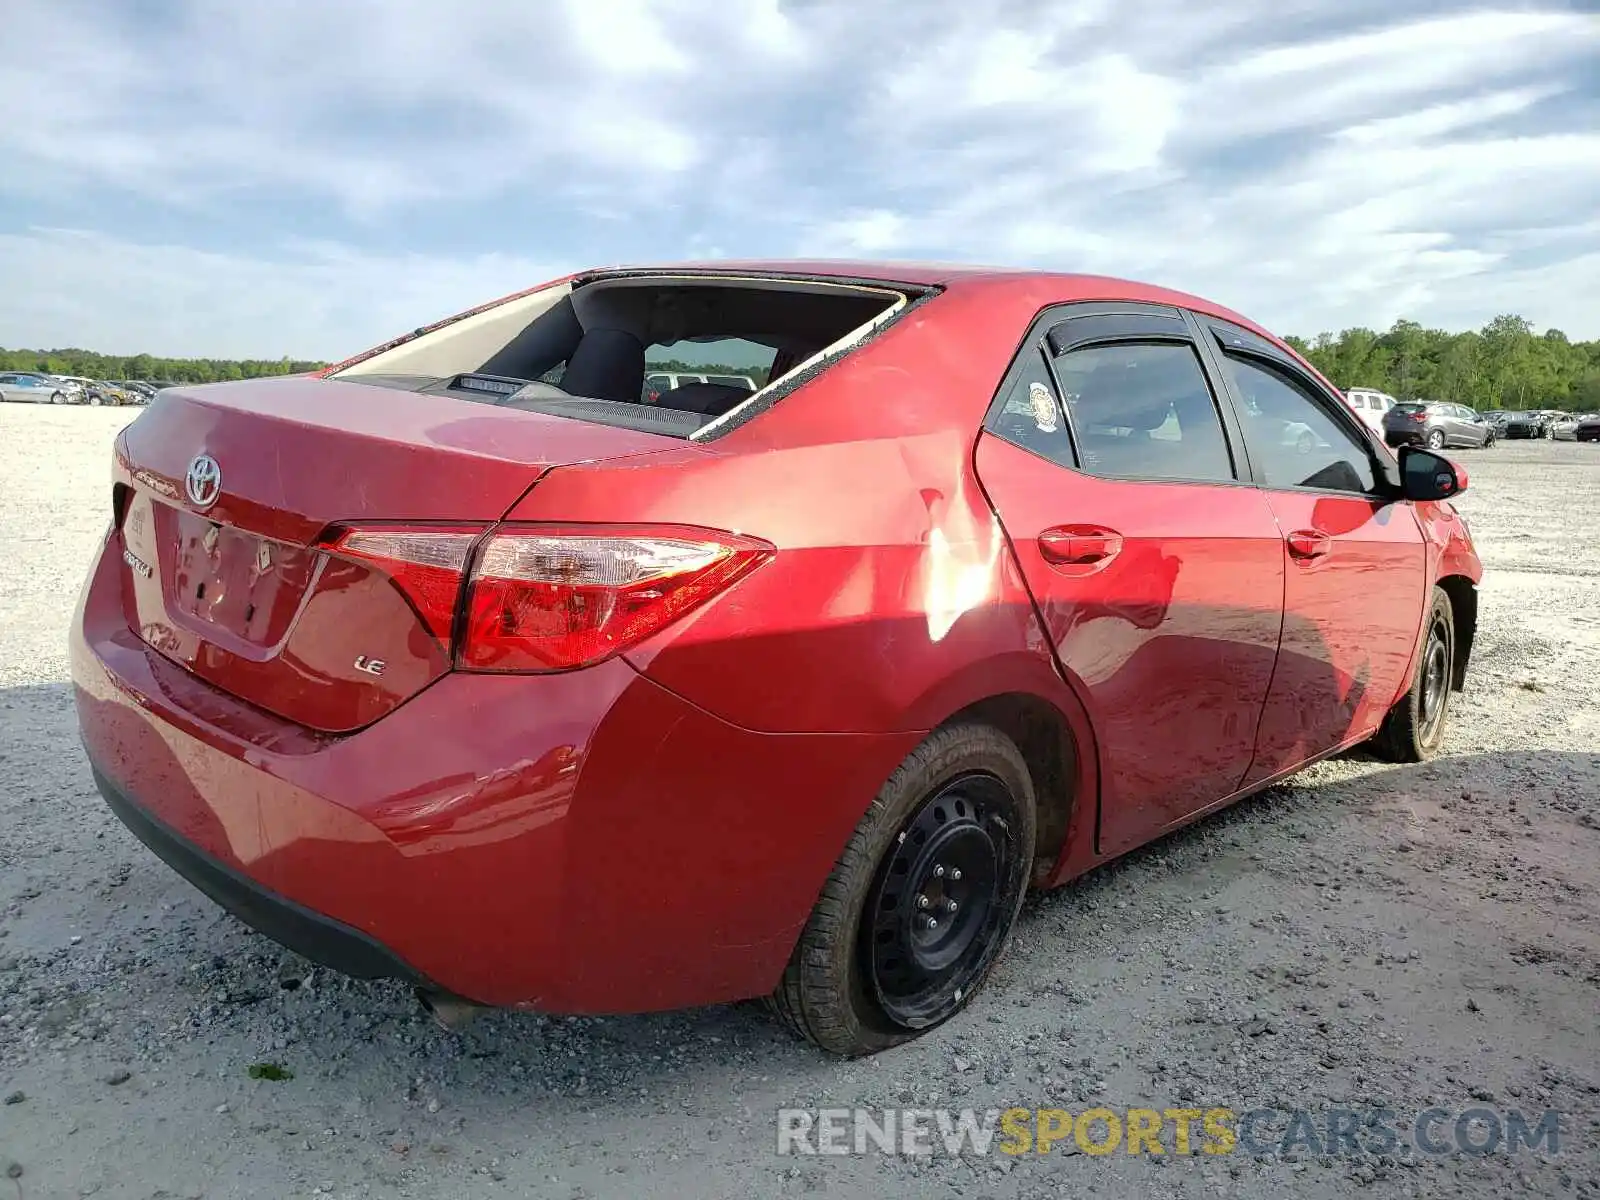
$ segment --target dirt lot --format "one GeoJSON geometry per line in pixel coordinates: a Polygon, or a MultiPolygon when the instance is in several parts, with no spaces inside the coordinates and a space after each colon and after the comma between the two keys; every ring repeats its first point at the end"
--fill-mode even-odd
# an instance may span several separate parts
{"type": "Polygon", "coordinates": [[[1477,656],[1440,761],[1398,769],[1355,756],[1331,763],[1028,906],[1014,950],[967,1014],[915,1045],[868,1061],[840,1064],[788,1039],[754,1004],[647,1018],[572,1020],[493,1014],[457,1038],[436,1030],[400,985],[353,983],[307,965],[228,918],[137,844],[98,799],[77,745],[63,649],[72,602],[107,515],[109,446],[127,411],[0,407],[0,1096],[0,1197],[351,1196],[730,1197],[808,1195],[900,1197],[1485,1195],[1600,1196],[1600,542],[1600,446],[1519,442],[1461,456],[1473,475],[1466,510],[1488,567],[1477,656]],[[792,1158],[775,1154],[775,1110],[784,1105],[993,1106],[1386,1106],[1406,1118],[1432,1106],[1563,1111],[1561,1153],[1252,1157],[1052,1154],[1019,1158],[792,1158]],[[281,1063],[292,1080],[251,1079],[250,1064],[281,1063]]]}

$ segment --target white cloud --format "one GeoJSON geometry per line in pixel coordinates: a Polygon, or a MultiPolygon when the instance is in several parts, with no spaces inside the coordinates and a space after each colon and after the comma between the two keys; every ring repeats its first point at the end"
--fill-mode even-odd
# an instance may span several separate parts
{"type": "Polygon", "coordinates": [[[238,256],[172,245],[130,243],[83,230],[35,229],[19,234],[0,234],[0,278],[35,281],[33,288],[0,287],[0,329],[6,330],[7,345],[52,348],[73,345],[108,353],[209,357],[280,357],[337,359],[429,322],[563,274],[577,264],[558,266],[497,254],[459,258],[371,256],[332,244],[304,243],[280,247],[275,257],[238,256]]]}
{"type": "Polygon", "coordinates": [[[192,351],[333,354],[550,273],[536,264],[693,256],[810,253],[1008,262],[1136,276],[1210,295],[1278,328],[1307,331],[1407,316],[1478,324],[1519,296],[1577,335],[1600,336],[1600,291],[1566,265],[1600,252],[1592,205],[1600,186],[1600,18],[1565,7],[1427,0],[1425,15],[1379,0],[1217,0],[1202,11],[1176,0],[933,0],[912,6],[833,0],[315,0],[258,5],[174,3],[144,25],[115,0],[18,0],[7,13],[7,40],[52,51],[0,57],[2,208],[0,267],[34,272],[28,301],[0,300],[7,337],[192,351]],[[92,258],[114,283],[79,284],[92,258]]]}

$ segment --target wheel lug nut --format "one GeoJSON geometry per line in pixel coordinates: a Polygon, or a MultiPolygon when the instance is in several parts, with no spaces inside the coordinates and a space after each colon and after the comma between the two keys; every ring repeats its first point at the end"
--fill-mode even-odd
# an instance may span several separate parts
{"type": "Polygon", "coordinates": [[[918,895],[916,902],[918,909],[928,909],[932,903],[926,895],[918,895]]]}
{"type": "Polygon", "coordinates": [[[937,919],[933,917],[927,918],[926,926],[929,931],[935,930],[939,927],[939,923],[937,919]]]}
{"type": "Polygon", "coordinates": [[[953,881],[960,881],[962,877],[962,873],[959,868],[952,868],[949,874],[949,878],[953,881]]]}
{"type": "Polygon", "coordinates": [[[946,902],[945,907],[948,912],[953,913],[958,910],[958,903],[953,899],[951,899],[946,902]]]}
{"type": "Polygon", "coordinates": [[[945,867],[941,864],[934,866],[933,873],[934,877],[943,877],[946,873],[945,867]]]}

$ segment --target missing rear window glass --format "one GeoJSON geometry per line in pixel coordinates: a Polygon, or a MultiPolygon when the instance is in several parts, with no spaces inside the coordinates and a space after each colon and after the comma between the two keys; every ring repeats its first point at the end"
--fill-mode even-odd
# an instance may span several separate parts
{"type": "Polygon", "coordinates": [[[577,286],[563,284],[509,301],[354,364],[331,378],[441,394],[482,403],[685,436],[713,435],[732,423],[724,420],[789,374],[832,361],[905,306],[908,295],[889,286],[758,277],[640,276],[608,277],[577,286]],[[488,379],[513,382],[516,387],[487,386],[488,379]]]}

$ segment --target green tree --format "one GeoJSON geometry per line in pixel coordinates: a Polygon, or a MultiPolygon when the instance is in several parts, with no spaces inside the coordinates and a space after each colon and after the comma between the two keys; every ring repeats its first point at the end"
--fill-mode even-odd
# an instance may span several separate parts
{"type": "Polygon", "coordinates": [[[1502,314],[1479,330],[1454,333],[1401,318],[1383,335],[1363,327],[1288,339],[1314,366],[1341,388],[1374,387],[1404,399],[1447,400],[1482,407],[1600,409],[1600,341],[1574,342],[1562,331],[1553,329],[1537,334],[1531,323],[1517,314],[1502,314]]]}

